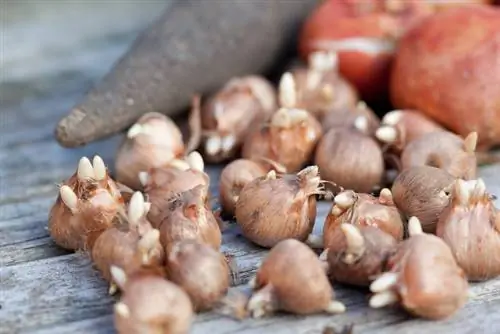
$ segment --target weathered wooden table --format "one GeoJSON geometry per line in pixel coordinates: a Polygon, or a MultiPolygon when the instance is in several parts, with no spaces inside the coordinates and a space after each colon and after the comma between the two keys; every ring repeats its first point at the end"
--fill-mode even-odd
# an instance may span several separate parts
{"type": "MultiPolygon", "coordinates": [[[[37,4],[25,2],[2,3],[0,7],[2,30],[2,53],[0,100],[0,333],[113,333],[112,312],[113,298],[107,295],[107,285],[93,269],[87,255],[69,253],[59,248],[51,241],[46,230],[48,211],[57,193],[56,184],[73,173],[80,156],[100,154],[111,167],[113,156],[120,138],[113,138],[81,149],[69,150],[59,147],[53,138],[53,129],[56,121],[75,101],[92,81],[102,75],[127,47],[137,31],[153,18],[166,3],[160,1],[138,2],[129,1],[97,2],[69,1],[64,3],[45,1],[37,4]]],[[[354,333],[500,333],[500,278],[486,283],[472,285],[471,290],[475,295],[459,313],[449,320],[437,322],[414,319],[398,309],[371,310],[367,306],[368,292],[335,285],[339,300],[346,304],[348,310],[345,314],[333,316],[322,315],[305,317],[281,315],[260,320],[248,320],[240,322],[211,313],[197,316],[192,333],[322,333],[326,327],[338,328],[354,323],[354,333]]],[[[241,272],[241,283],[246,282],[255,270],[265,252],[245,241],[234,227],[225,233],[223,250],[236,256],[241,272]]],[[[492,193],[500,194],[500,166],[490,166],[480,171],[492,193]]],[[[320,232],[322,221],[329,207],[329,203],[321,203],[315,230],[320,232]]],[[[213,192],[217,191],[219,169],[214,167],[210,169],[213,192]]]]}

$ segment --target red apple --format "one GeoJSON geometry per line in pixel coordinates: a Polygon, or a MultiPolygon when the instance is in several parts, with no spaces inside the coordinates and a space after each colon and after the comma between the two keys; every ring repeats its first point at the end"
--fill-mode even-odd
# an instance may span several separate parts
{"type": "Polygon", "coordinates": [[[458,134],[464,136],[473,131],[479,132],[479,149],[486,149],[500,143],[500,8],[484,5],[475,5],[444,10],[426,19],[402,38],[394,64],[391,81],[391,96],[393,104],[398,108],[417,109],[458,134]]]}

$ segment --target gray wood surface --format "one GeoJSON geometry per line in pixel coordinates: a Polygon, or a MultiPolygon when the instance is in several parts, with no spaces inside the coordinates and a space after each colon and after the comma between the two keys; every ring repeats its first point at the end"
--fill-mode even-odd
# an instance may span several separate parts
{"type": "MultiPolygon", "coordinates": [[[[71,175],[81,155],[92,156],[98,152],[110,166],[120,137],[93,144],[81,149],[69,150],[59,147],[53,139],[53,128],[58,118],[80,97],[91,82],[101,76],[132,40],[137,31],[154,18],[165,2],[144,1],[140,6],[132,1],[87,2],[69,1],[64,5],[56,1],[46,1],[43,6],[28,2],[6,2],[1,4],[3,35],[3,61],[1,65],[0,106],[0,333],[114,333],[111,313],[114,298],[107,296],[107,287],[85,254],[69,253],[57,247],[48,236],[46,229],[48,210],[55,198],[57,191],[56,183],[71,175]]],[[[397,309],[370,310],[367,306],[368,294],[364,291],[335,285],[338,298],[349,308],[345,314],[333,316],[321,315],[305,317],[280,315],[260,320],[237,321],[211,313],[197,316],[191,333],[321,333],[328,325],[335,328],[354,323],[354,333],[500,333],[500,278],[471,286],[474,296],[459,313],[449,320],[435,322],[416,319],[397,309]]],[[[248,243],[239,234],[236,226],[225,232],[223,251],[235,255],[240,269],[241,283],[245,283],[256,269],[265,251],[248,243]]],[[[491,166],[480,170],[491,192],[500,196],[500,166],[491,166]]],[[[330,203],[320,203],[316,229],[318,233],[330,203]]],[[[212,190],[216,191],[219,168],[211,166],[212,190]]]]}

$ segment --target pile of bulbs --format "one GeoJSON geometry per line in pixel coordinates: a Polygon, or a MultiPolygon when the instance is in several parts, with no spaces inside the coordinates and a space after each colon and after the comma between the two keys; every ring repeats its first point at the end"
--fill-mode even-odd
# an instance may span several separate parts
{"type": "Polygon", "coordinates": [[[115,305],[115,325],[119,333],[187,333],[195,313],[225,307],[235,301],[227,296],[236,267],[234,259],[220,252],[224,222],[218,212],[212,211],[209,189],[210,179],[204,170],[205,162],[215,163],[228,162],[220,176],[220,202],[223,214],[235,218],[244,236],[253,243],[271,249],[249,284],[253,291],[232,315],[259,317],[282,311],[298,314],[341,313],[347,309],[335,296],[331,283],[335,282],[370,288],[369,306],[376,308],[398,304],[414,315],[432,319],[442,319],[452,315],[464,305],[468,297],[468,281],[486,280],[500,275],[500,218],[483,181],[476,178],[477,161],[475,152],[478,136],[474,131],[464,138],[450,132],[414,109],[388,112],[381,121],[370,108],[360,100],[356,91],[338,72],[336,53],[315,52],[311,55],[307,66],[294,68],[282,76],[277,90],[264,78],[252,75],[233,79],[201,106],[200,98],[195,98],[190,119],[191,137],[187,143],[177,125],[165,115],[151,112],[143,116],[129,130],[116,157],[116,180],[112,179],[102,159],[96,155],[92,161],[82,157],[75,173],[61,185],[59,195],[50,213],[49,231],[56,243],[69,250],[86,250],[110,286],[110,294],[121,290],[121,298],[115,305]],[[316,201],[334,200],[325,222],[322,236],[311,235],[316,218],[316,201]]]}

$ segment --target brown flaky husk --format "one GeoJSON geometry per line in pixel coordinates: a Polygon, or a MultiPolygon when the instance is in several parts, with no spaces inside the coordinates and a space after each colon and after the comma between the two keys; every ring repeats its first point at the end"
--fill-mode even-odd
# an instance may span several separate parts
{"type": "Polygon", "coordinates": [[[205,311],[213,308],[226,294],[228,290],[230,281],[230,274],[228,265],[225,256],[208,245],[192,240],[185,240],[179,242],[174,245],[168,258],[166,266],[168,279],[177,284],[189,295],[195,311],[205,311]]]}
{"type": "Polygon", "coordinates": [[[235,214],[237,222],[246,238],[263,247],[272,247],[282,240],[293,238],[304,241],[311,232],[316,218],[316,200],[315,195],[320,192],[319,187],[320,181],[317,166],[307,168],[296,174],[287,174],[277,177],[274,171],[269,172],[266,176],[260,177],[247,184],[243,189],[236,204],[235,214]]]}
{"type": "Polygon", "coordinates": [[[163,167],[150,169],[148,172],[147,184],[144,186],[145,192],[148,196],[148,201],[151,202],[151,208],[148,214],[148,219],[154,227],[158,228],[162,218],[162,211],[169,206],[171,197],[200,185],[204,186],[202,194],[208,200],[209,176],[205,173],[196,169],[182,170],[172,166],[165,166],[163,167]]]}
{"type": "Polygon", "coordinates": [[[455,179],[452,175],[441,169],[428,166],[422,166],[411,168],[401,172],[394,181],[392,188],[393,199],[396,205],[407,217],[416,216],[420,221],[425,232],[430,233],[434,233],[436,229],[436,224],[442,212],[449,202],[449,198],[447,192],[455,179]]]}
{"type": "MultiPolygon", "coordinates": [[[[403,170],[412,167],[426,165],[441,168],[457,178],[462,178],[467,180],[475,178],[477,173],[477,162],[475,154],[475,140],[472,146],[468,143],[469,139],[465,140],[458,136],[450,132],[444,131],[439,131],[426,134],[408,144],[403,151],[401,155],[401,165],[403,170]]],[[[475,134],[470,135],[475,137],[475,134]]]]}
{"type": "Polygon", "coordinates": [[[181,112],[189,106],[193,92],[206,93],[216,89],[235,76],[245,75],[249,73],[265,73],[274,69],[294,48],[295,32],[301,22],[316,5],[318,0],[290,1],[275,1],[256,3],[252,1],[232,2],[214,2],[202,0],[181,0],[169,5],[162,16],[139,36],[128,52],[119,60],[108,74],[59,123],[56,130],[56,138],[63,146],[74,147],[111,135],[128,127],[143,114],[153,110],[172,116],[181,112]]]}
{"type": "Polygon", "coordinates": [[[248,304],[248,308],[255,313],[256,300],[264,301],[265,305],[258,305],[268,312],[281,310],[297,314],[308,314],[324,312],[328,310],[330,304],[335,297],[334,292],[328,280],[323,266],[315,253],[303,243],[293,239],[280,241],[267,255],[257,272],[253,294],[248,304]]]}
{"type": "Polygon", "coordinates": [[[331,113],[355,107],[359,99],[358,95],[354,87],[339,74],[335,68],[321,74],[320,81],[309,87],[308,79],[312,74],[310,68],[297,68],[292,71],[296,83],[297,99],[297,107],[310,111],[320,121],[331,113]]]}
{"type": "Polygon", "coordinates": [[[315,154],[315,164],[319,166],[321,173],[323,179],[332,182],[347,189],[351,189],[358,192],[364,192],[368,193],[381,184],[384,171],[384,161],[381,148],[375,140],[359,132],[351,129],[341,128],[332,128],[322,138],[318,144],[315,154]]]}
{"type": "Polygon", "coordinates": [[[78,199],[78,203],[76,211],[72,212],[64,203],[59,195],[55,203],[50,210],[48,224],[48,230],[55,243],[66,249],[73,250],[91,250],[95,241],[102,232],[119,222],[119,214],[125,212],[124,202],[116,183],[111,179],[107,173],[104,179],[100,180],[89,178],[84,180],[80,180],[75,172],[63,185],[69,186],[73,191],[78,199]]]}
{"type": "Polygon", "coordinates": [[[112,281],[110,269],[112,265],[120,267],[128,276],[138,272],[149,273],[162,276],[164,273],[163,267],[165,258],[164,250],[158,239],[152,245],[148,245],[150,249],[142,249],[140,242],[141,238],[149,232],[153,230],[147,221],[142,221],[140,226],[132,226],[128,224],[122,224],[111,228],[102,233],[96,241],[92,251],[92,259],[96,267],[107,281],[112,281]]]}
{"type": "Polygon", "coordinates": [[[372,226],[378,228],[386,233],[390,235],[398,241],[402,240],[404,236],[404,224],[400,212],[390,197],[387,202],[382,196],[378,198],[369,194],[357,193],[350,191],[344,191],[338,195],[343,196],[344,195],[352,198],[352,205],[348,207],[340,206],[340,203],[334,203],[325,220],[323,233],[324,247],[329,248],[334,242],[329,239],[333,231],[337,229],[343,223],[353,224],[357,226],[372,226]]]}
{"type": "Polygon", "coordinates": [[[350,254],[348,242],[345,235],[341,228],[337,228],[330,232],[327,259],[329,267],[328,271],[330,279],[343,283],[360,286],[367,286],[384,271],[388,258],[395,250],[397,242],[393,237],[377,227],[369,226],[360,226],[356,226],[363,238],[363,244],[361,252],[352,261],[346,256],[350,254]]]}
{"type": "Polygon", "coordinates": [[[183,290],[174,284],[162,278],[153,276],[135,276],[128,278],[123,288],[123,293],[121,299],[115,306],[114,322],[116,330],[120,334],[136,334],[151,333],[174,334],[187,334],[191,326],[194,317],[192,305],[188,296],[183,290]]]}
{"type": "Polygon", "coordinates": [[[220,176],[219,189],[220,203],[225,213],[230,215],[234,215],[235,207],[240,194],[245,185],[257,178],[265,175],[270,170],[260,162],[246,159],[237,159],[226,165],[222,171],[220,176]]]}
{"type": "Polygon", "coordinates": [[[202,128],[205,135],[204,142],[204,156],[206,161],[213,162],[221,162],[233,157],[238,153],[241,146],[250,129],[267,120],[277,108],[277,102],[276,89],[265,78],[254,75],[232,78],[218,93],[211,97],[202,110],[202,128]]]}
{"type": "Polygon", "coordinates": [[[419,234],[411,237],[400,244],[394,256],[390,258],[388,265],[391,273],[395,273],[398,277],[395,289],[405,309],[418,316],[433,319],[441,319],[450,317],[464,305],[468,297],[468,284],[463,271],[457,264],[448,246],[439,238],[433,235],[425,234],[419,234]]]}
{"type": "Polygon", "coordinates": [[[298,172],[307,162],[311,161],[316,145],[321,137],[322,133],[322,129],[320,124],[314,116],[304,110],[292,109],[283,109],[277,111],[273,116],[268,124],[264,124],[253,130],[245,140],[242,150],[242,157],[248,159],[252,159],[264,157],[277,162],[285,167],[288,172],[298,172]],[[286,118],[285,122],[282,118],[286,118]]]}
{"type": "Polygon", "coordinates": [[[173,159],[182,157],[185,152],[185,148],[181,131],[173,121],[165,115],[153,112],[142,115],[124,139],[116,154],[115,167],[117,180],[122,183],[134,189],[142,189],[142,185],[138,177],[139,172],[147,171],[151,168],[167,165],[173,159]]]}
{"type": "Polygon", "coordinates": [[[436,234],[444,240],[451,249],[458,263],[465,272],[470,281],[481,281],[500,276],[500,221],[497,210],[492,201],[492,197],[486,192],[483,180],[465,182],[458,179],[453,186],[450,204],[442,213],[438,222],[436,234]]]}
{"type": "Polygon", "coordinates": [[[207,244],[218,251],[222,242],[222,235],[216,218],[208,206],[205,193],[206,189],[204,185],[198,185],[192,189],[179,193],[170,199],[169,205],[161,210],[161,221],[159,226],[160,234],[160,240],[168,256],[175,242],[186,240],[195,240],[207,244]]]}

